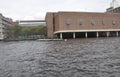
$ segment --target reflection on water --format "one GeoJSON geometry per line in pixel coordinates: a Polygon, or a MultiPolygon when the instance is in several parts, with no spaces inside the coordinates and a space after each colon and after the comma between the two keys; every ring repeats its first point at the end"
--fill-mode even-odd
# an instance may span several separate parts
{"type": "Polygon", "coordinates": [[[120,38],[96,38],[92,39],[80,39],[64,41],[29,41],[9,42],[0,42],[0,77],[119,77],[120,75],[120,38]]]}

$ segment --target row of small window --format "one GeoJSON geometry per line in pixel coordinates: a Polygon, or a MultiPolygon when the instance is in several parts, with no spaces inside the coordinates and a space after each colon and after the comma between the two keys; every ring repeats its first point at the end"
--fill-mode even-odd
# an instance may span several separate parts
{"type": "Polygon", "coordinates": [[[0,36],[2,34],[5,34],[5,32],[0,32],[0,36]]]}
{"type": "Polygon", "coordinates": [[[0,32],[0,36],[2,34],[6,34],[6,32],[0,32]]]}
{"type": "MultiPolygon", "coordinates": [[[[78,24],[81,25],[83,25],[84,22],[81,18],[79,21],[78,19],[78,24]]],[[[66,24],[66,25],[70,25],[72,23],[70,19],[67,19],[66,24]]],[[[91,20],[91,25],[95,25],[96,23],[96,21],[95,20],[91,20]]],[[[101,23],[103,24],[101,25],[105,25],[106,23],[107,22],[103,19],[101,23]]],[[[116,21],[114,20],[112,20],[112,25],[116,25],[116,21]]]]}
{"type": "Polygon", "coordinates": [[[2,19],[2,23],[3,22],[11,24],[12,23],[8,20],[4,19],[2,19]]]}
{"type": "Polygon", "coordinates": [[[0,30],[6,30],[6,28],[2,27],[0,27],[0,30]]]}
{"type": "Polygon", "coordinates": [[[7,28],[3,26],[2,28],[0,25],[0,29],[5,29],[7,28]]]}
{"type": "Polygon", "coordinates": [[[10,24],[4,23],[1,24],[4,26],[8,26],[10,24]]]}

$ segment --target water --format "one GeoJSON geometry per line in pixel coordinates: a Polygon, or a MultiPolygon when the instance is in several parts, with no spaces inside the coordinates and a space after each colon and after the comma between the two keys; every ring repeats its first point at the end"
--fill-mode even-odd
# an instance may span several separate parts
{"type": "Polygon", "coordinates": [[[120,77],[120,38],[93,38],[89,39],[80,39],[64,41],[28,41],[10,42],[0,42],[0,77],[120,77]]]}

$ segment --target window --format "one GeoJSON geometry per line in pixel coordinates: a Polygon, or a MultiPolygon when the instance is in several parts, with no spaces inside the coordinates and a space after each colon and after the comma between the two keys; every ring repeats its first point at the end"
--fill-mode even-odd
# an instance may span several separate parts
{"type": "Polygon", "coordinates": [[[69,19],[67,19],[66,24],[69,25],[71,24],[71,20],[69,19]]]}
{"type": "Polygon", "coordinates": [[[105,19],[103,19],[102,22],[103,25],[105,25],[105,19]]]}
{"type": "Polygon", "coordinates": [[[116,24],[115,20],[113,20],[112,23],[114,26],[116,24]]]}
{"type": "Polygon", "coordinates": [[[79,21],[79,25],[82,25],[83,24],[83,20],[81,18],[79,21]]]}
{"type": "Polygon", "coordinates": [[[95,20],[92,19],[91,22],[92,25],[95,25],[96,21],[95,23],[95,20]]]}

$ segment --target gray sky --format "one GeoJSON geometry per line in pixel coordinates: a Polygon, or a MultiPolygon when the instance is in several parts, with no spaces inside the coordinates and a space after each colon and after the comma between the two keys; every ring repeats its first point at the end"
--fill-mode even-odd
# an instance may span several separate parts
{"type": "MultiPolygon", "coordinates": [[[[14,20],[32,19],[44,19],[46,12],[50,12],[65,11],[80,11],[95,12],[105,12],[106,10],[106,8],[110,7],[110,2],[113,0],[0,0],[0,14],[1,12],[4,16],[12,18],[14,20]]],[[[119,1],[120,4],[120,0],[116,0],[119,1]]]]}

